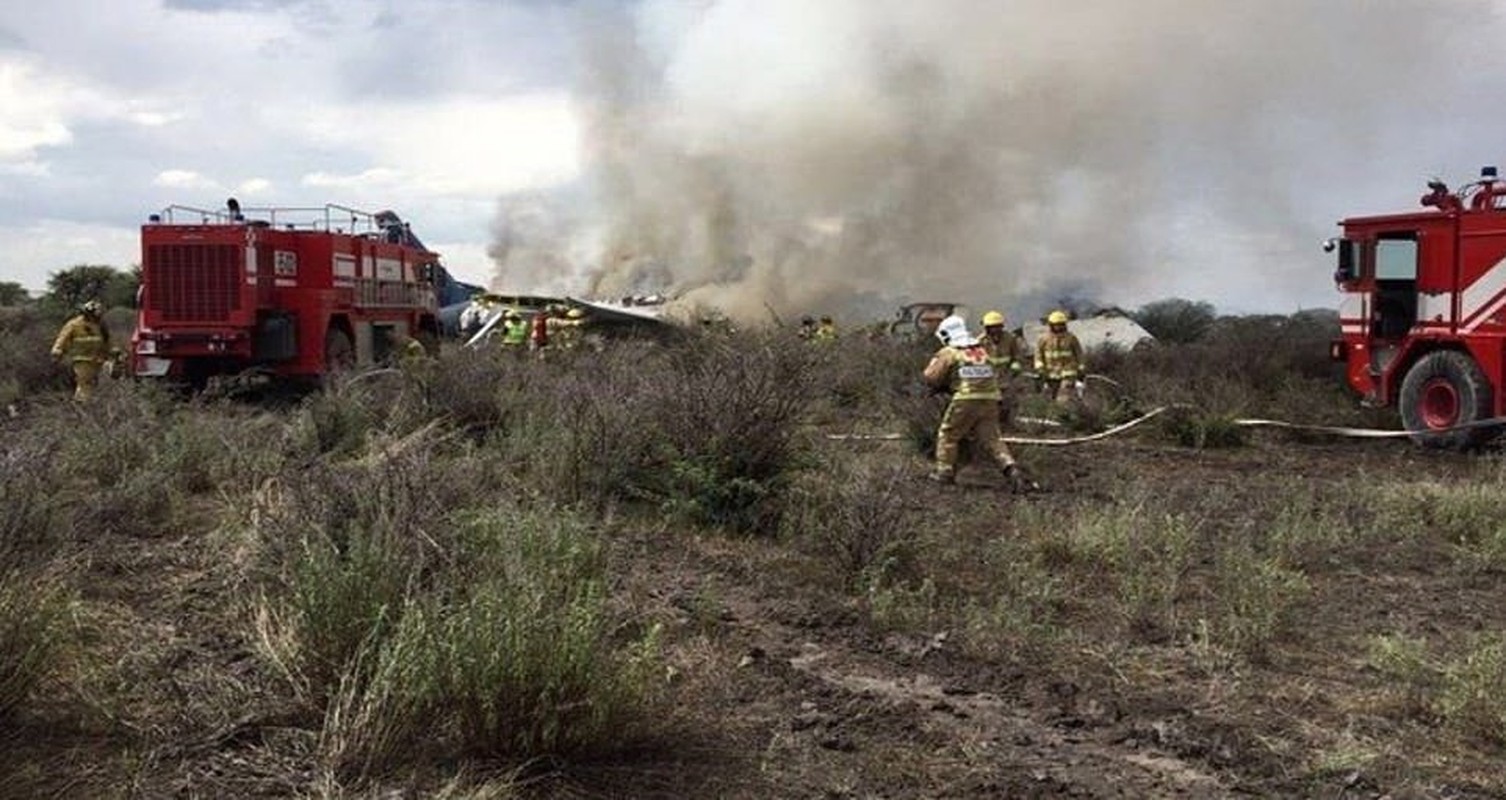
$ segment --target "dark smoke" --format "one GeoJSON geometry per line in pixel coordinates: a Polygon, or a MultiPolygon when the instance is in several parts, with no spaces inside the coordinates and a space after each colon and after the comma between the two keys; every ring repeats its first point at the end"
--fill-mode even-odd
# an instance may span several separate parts
{"type": "Polygon", "coordinates": [[[502,283],[537,282],[605,297],[664,290],[745,318],[819,310],[869,313],[893,299],[954,299],[1032,314],[1064,290],[1125,306],[1174,295],[1258,304],[1327,297],[1326,264],[1313,246],[1342,211],[1317,202],[1312,186],[1337,186],[1382,159],[1399,138],[1375,133],[1451,112],[1462,91],[1457,58],[1466,37],[1495,24],[1493,5],[1471,0],[1167,0],[1058,2],[1054,0],[709,0],[697,3],[649,0],[632,9],[582,12],[583,81],[578,98],[586,145],[585,191],[577,197],[512,200],[501,218],[496,249],[502,283]]]}

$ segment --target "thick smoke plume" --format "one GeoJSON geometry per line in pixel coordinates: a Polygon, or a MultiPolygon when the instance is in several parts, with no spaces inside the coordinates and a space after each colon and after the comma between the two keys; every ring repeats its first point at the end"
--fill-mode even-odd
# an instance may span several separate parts
{"type": "Polygon", "coordinates": [[[586,142],[584,186],[570,197],[513,198],[503,208],[495,252],[503,285],[608,296],[663,290],[744,318],[818,310],[885,314],[896,300],[943,298],[1034,314],[1055,293],[1072,290],[1126,305],[1174,295],[1258,305],[1326,297],[1328,268],[1314,246],[1339,215],[1369,209],[1329,207],[1335,193],[1398,143],[1412,140],[1429,114],[1446,117],[1460,91],[1457,36],[1496,26],[1491,4],[1442,0],[1168,0],[1059,2],[1052,0],[733,0],[649,2],[630,10],[585,12],[579,102],[586,142]],[[1375,133],[1404,126],[1408,137],[1375,133]]]}

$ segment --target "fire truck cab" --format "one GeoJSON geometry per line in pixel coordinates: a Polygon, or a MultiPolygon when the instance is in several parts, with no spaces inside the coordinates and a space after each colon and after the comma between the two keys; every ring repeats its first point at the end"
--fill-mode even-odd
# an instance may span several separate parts
{"type": "Polygon", "coordinates": [[[131,352],[134,373],[141,378],[168,379],[202,389],[211,378],[253,372],[277,378],[317,381],[333,371],[383,363],[402,336],[418,338],[432,354],[438,347],[437,298],[432,280],[439,269],[439,255],[426,249],[397,215],[389,211],[370,213],[336,205],[308,208],[243,208],[232,198],[222,211],[173,206],[151,216],[142,228],[141,286],[131,352]]]}
{"type": "Polygon", "coordinates": [[[1397,407],[1405,427],[1423,446],[1464,449],[1499,431],[1492,421],[1506,413],[1506,246],[1506,181],[1498,180],[1495,167],[1485,167],[1480,179],[1454,191],[1438,180],[1431,181],[1418,211],[1343,219],[1342,236],[1325,242],[1325,249],[1336,254],[1335,281],[1341,294],[1340,311],[1341,338],[1332,343],[1332,356],[1346,365],[1347,382],[1369,405],[1397,407]]]}

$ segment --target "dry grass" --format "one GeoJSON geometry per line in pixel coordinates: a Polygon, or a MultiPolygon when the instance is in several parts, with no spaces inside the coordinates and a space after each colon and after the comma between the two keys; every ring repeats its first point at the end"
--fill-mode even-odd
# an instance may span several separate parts
{"type": "MultiPolygon", "coordinates": [[[[661,780],[648,760],[726,740],[764,758],[764,789],[876,791],[892,778],[913,789],[974,755],[936,730],[884,730],[885,705],[793,672],[791,653],[818,642],[868,668],[906,640],[926,643],[891,660],[909,670],[949,670],[966,686],[1018,674],[1020,713],[1048,716],[1070,686],[1074,724],[1114,726],[1262,794],[1312,794],[1346,768],[1401,792],[1478,784],[1506,740],[1501,641],[1476,632],[1501,623],[1501,472],[1488,461],[1412,461],[1408,452],[1276,445],[1229,424],[1238,415],[1363,424],[1376,418],[1348,404],[1319,346],[1328,334],[1310,319],[1227,319],[1195,343],[1094,359],[1124,389],[1066,423],[1097,430],[1133,406],[1192,403],[1186,413],[1101,447],[1018,452],[1048,491],[1024,498],[989,489],[942,490],[921,481],[941,404],[916,386],[927,348],[860,339],[833,349],[798,346],[780,333],[621,345],[560,360],[448,352],[431,373],[352,377],[287,409],[168,397],[146,386],[114,382],[91,408],[77,409],[20,359],[0,379],[25,409],[0,446],[0,713],[107,733],[108,756],[77,767],[75,779],[162,795],[187,786],[228,795],[375,797],[395,788],[433,797],[529,797],[529,782],[586,765],[628,765],[661,780]],[[828,443],[822,431],[907,431],[902,444],[828,443]],[[863,761],[867,753],[911,751],[919,738],[954,760],[863,761]],[[847,729],[801,705],[856,707],[847,729]],[[1095,722],[1087,697],[1124,716],[1095,722]],[[826,737],[802,751],[806,723],[826,737]]],[[[59,749],[13,755],[0,776],[31,775],[17,786],[54,792],[40,765],[59,762],[59,749]]],[[[681,792],[758,797],[757,789],[718,791],[716,767],[683,771],[681,792]]],[[[12,341],[38,340],[25,325],[12,341]]]]}

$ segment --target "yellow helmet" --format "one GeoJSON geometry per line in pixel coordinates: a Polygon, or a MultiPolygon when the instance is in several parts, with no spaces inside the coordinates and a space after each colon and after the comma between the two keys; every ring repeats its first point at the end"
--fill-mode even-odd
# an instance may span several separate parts
{"type": "Polygon", "coordinates": [[[1048,324],[1053,325],[1060,325],[1068,323],[1068,315],[1063,311],[1057,310],[1052,312],[1048,315],[1047,320],[1048,324]]]}
{"type": "Polygon", "coordinates": [[[572,307],[566,314],[567,318],[574,319],[579,319],[584,316],[584,312],[579,308],[572,307]]]}
{"type": "Polygon", "coordinates": [[[1004,315],[1000,311],[992,310],[985,313],[982,318],[982,323],[984,327],[999,326],[1005,325],[1006,320],[1004,315]]]}

